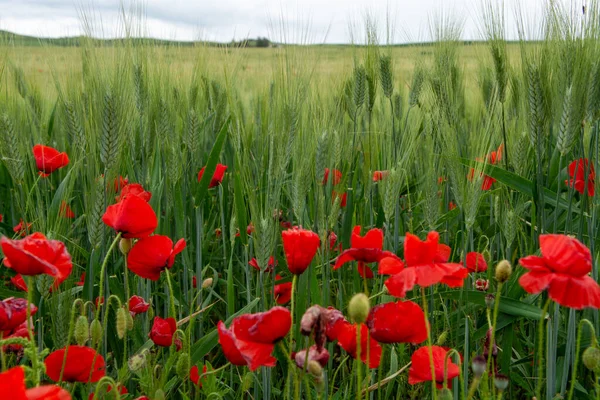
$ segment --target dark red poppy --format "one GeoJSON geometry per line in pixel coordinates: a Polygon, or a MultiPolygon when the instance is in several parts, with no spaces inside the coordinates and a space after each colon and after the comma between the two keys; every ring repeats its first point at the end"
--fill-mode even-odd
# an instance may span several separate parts
{"type": "Polygon", "coordinates": [[[85,280],[86,274],[87,273],[83,272],[80,277],[80,280],[74,284],[77,286],[84,286],[85,284],[85,280]]]}
{"type": "Polygon", "coordinates": [[[448,210],[451,211],[455,209],[457,207],[455,203],[451,201],[450,201],[448,205],[448,210]]]}
{"type": "MultiPolygon", "coordinates": [[[[272,255],[270,257],[268,261],[268,266],[265,272],[273,272],[276,266],[277,266],[277,262],[272,255]]],[[[260,267],[256,258],[252,258],[249,262],[248,264],[258,271],[260,271],[260,267]]]]}
{"type": "MultiPolygon", "coordinates": [[[[341,182],[342,178],[342,172],[336,169],[333,169],[333,179],[332,177],[333,183],[331,185],[336,186],[341,182]]],[[[326,185],[329,179],[329,176],[330,172],[329,168],[325,168],[324,177],[322,183],[324,185],[326,185]]]]}
{"type": "Polygon", "coordinates": [[[406,267],[400,272],[393,275],[385,282],[390,294],[396,297],[405,297],[407,291],[412,289],[416,285],[427,287],[439,283],[444,283],[452,287],[462,286],[464,278],[466,278],[469,271],[460,264],[447,262],[450,255],[450,249],[447,245],[439,244],[439,234],[434,231],[428,233],[426,241],[422,241],[416,236],[409,233],[406,234],[404,245],[404,254],[406,263],[406,267]]]}
{"type": "MultiPolygon", "coordinates": [[[[432,373],[430,361],[430,349],[427,345],[416,350],[413,354],[411,358],[412,363],[409,372],[409,377],[408,382],[412,385],[423,382],[432,381],[432,373]]],[[[435,381],[438,388],[442,388],[444,381],[444,371],[446,371],[447,383],[448,387],[451,388],[452,379],[458,377],[460,370],[458,366],[449,358],[445,367],[447,350],[439,346],[432,346],[433,360],[435,375],[435,381]]]]}
{"type": "Polygon", "coordinates": [[[319,348],[318,346],[314,345],[307,350],[303,348],[297,352],[292,353],[291,356],[298,368],[304,369],[305,367],[306,360],[311,361],[315,361],[319,363],[322,367],[325,367],[329,361],[330,355],[327,349],[324,347],[319,348]]]}
{"type": "Polygon", "coordinates": [[[60,206],[59,213],[60,216],[69,219],[75,218],[75,215],[73,211],[70,207],[69,204],[64,201],[62,201],[60,206]]]}
{"type": "Polygon", "coordinates": [[[16,274],[15,276],[10,279],[11,284],[20,290],[23,291],[27,292],[28,288],[21,274],[16,274]]]}
{"type": "Polygon", "coordinates": [[[549,234],[540,236],[540,247],[542,256],[528,256],[520,259],[519,263],[529,271],[520,277],[519,284],[529,293],[536,294],[547,289],[549,297],[560,305],[575,309],[581,309],[587,307],[600,308],[600,288],[595,280],[588,275],[592,269],[592,258],[589,249],[578,240],[565,235],[549,234]]]}
{"type": "MultiPolygon", "coordinates": [[[[287,283],[275,284],[274,287],[274,298],[278,305],[282,305],[286,304],[291,300],[292,288],[292,282],[285,282],[287,283]]],[[[276,276],[276,281],[283,279],[278,273],[276,276]]]]}
{"type": "Polygon", "coordinates": [[[587,192],[589,196],[594,196],[595,190],[595,173],[593,164],[590,163],[588,159],[582,158],[571,162],[568,167],[570,179],[565,181],[566,185],[573,188],[581,194],[583,194],[587,185],[587,192]],[[586,170],[588,174],[587,179],[585,177],[586,170]]]}
{"type": "Polygon", "coordinates": [[[134,183],[132,184],[126,184],[121,190],[120,195],[116,197],[116,201],[118,202],[124,199],[126,196],[131,195],[137,196],[143,199],[144,201],[149,202],[152,196],[151,192],[146,191],[141,184],[134,183]]]}
{"type": "Polygon", "coordinates": [[[33,152],[37,168],[41,176],[46,177],[56,170],[66,166],[70,162],[67,153],[61,153],[54,148],[38,144],[33,147],[33,152]]]}
{"type": "MultiPolygon", "coordinates": [[[[105,386],[104,387],[104,391],[105,395],[103,396],[99,394],[96,398],[97,399],[113,398],[117,397],[112,394],[113,389],[113,385],[107,385],[105,386]]],[[[118,383],[117,388],[118,393],[122,396],[128,394],[128,391],[126,387],[118,383]]],[[[93,400],[95,395],[94,391],[89,395],[88,400],[93,400]]]]}
{"type": "Polygon", "coordinates": [[[127,266],[130,271],[143,278],[149,279],[154,281],[158,280],[162,271],[173,266],[176,255],[182,252],[186,248],[186,243],[184,239],[180,239],[174,246],[172,241],[169,237],[161,235],[154,235],[138,240],[128,254],[127,261],[127,266]]]}
{"type": "Polygon", "coordinates": [[[193,276],[192,280],[193,288],[197,288],[197,280],[196,276],[193,276]]]}
{"type": "Polygon", "coordinates": [[[3,220],[3,216],[4,215],[0,214],[0,224],[3,220]]]}
{"type": "Polygon", "coordinates": [[[156,316],[153,321],[153,325],[149,334],[150,339],[157,345],[163,347],[170,347],[173,343],[173,337],[177,329],[177,325],[175,319],[171,317],[166,319],[156,316]]]}
{"type": "Polygon", "coordinates": [[[55,385],[47,385],[35,387],[36,388],[26,389],[26,384],[24,371],[22,367],[18,366],[10,369],[0,374],[0,393],[9,393],[11,399],[16,400],[71,400],[70,394],[64,389],[55,385]]]}
{"type": "Polygon", "coordinates": [[[0,245],[5,256],[4,265],[22,275],[31,276],[42,274],[46,274],[56,278],[55,283],[60,284],[68,277],[72,270],[72,262],[71,257],[63,243],[57,240],[48,240],[42,233],[35,233],[20,240],[13,240],[3,237],[0,240],[0,245]]]}
{"type": "MultiPolygon", "coordinates": [[[[192,382],[197,386],[202,388],[202,384],[205,379],[204,377],[201,382],[200,377],[199,370],[198,366],[194,365],[191,369],[190,371],[190,375],[189,375],[191,382],[192,382]]],[[[208,370],[206,365],[204,365],[202,369],[202,374],[206,374],[208,370]]]]}
{"type": "Polygon", "coordinates": [[[51,380],[55,381],[59,381],[61,371],[63,364],[63,360],[65,360],[63,376],[63,381],[72,382],[80,382],[84,383],[91,382],[96,382],[105,376],[105,362],[102,356],[93,349],[89,347],[83,346],[70,345],[65,348],[52,352],[45,360],[46,373],[51,380]],[[66,361],[65,358],[65,350],[67,352],[66,361]]]}
{"type": "Polygon", "coordinates": [[[103,222],[117,231],[122,233],[123,238],[143,238],[149,236],[156,228],[158,224],[157,218],[155,213],[151,206],[139,196],[131,195],[124,197],[121,201],[108,207],[102,218],[103,222]]]}
{"type": "MultiPolygon", "coordinates": [[[[0,301],[0,331],[11,331],[26,321],[27,315],[27,300],[20,298],[11,298],[13,297],[0,301]]],[[[37,307],[31,303],[30,308],[30,315],[34,315],[37,311],[37,307]]]]}
{"type": "Polygon", "coordinates": [[[145,313],[149,308],[150,304],[145,301],[142,297],[135,295],[134,295],[130,297],[129,302],[129,311],[132,316],[134,316],[138,314],[145,313]]]}
{"type": "Polygon", "coordinates": [[[13,227],[13,232],[17,234],[21,237],[24,237],[31,231],[32,223],[25,223],[22,218],[21,220],[20,218],[20,223],[13,227]]]}
{"type": "Polygon", "coordinates": [[[216,228],[214,232],[215,232],[215,236],[217,237],[218,240],[221,237],[222,233],[221,229],[220,228],[216,228]]]}
{"type": "Polygon", "coordinates": [[[320,239],[318,235],[310,230],[307,230],[299,228],[294,228],[282,232],[283,245],[286,257],[288,268],[292,274],[300,275],[307,269],[317,252],[320,246],[320,239]]]}
{"type": "Polygon", "coordinates": [[[370,311],[366,324],[370,331],[372,338],[381,343],[406,343],[419,344],[427,339],[427,334],[425,322],[425,315],[419,305],[411,301],[398,301],[381,304],[374,307],[370,311]]]}
{"type": "Polygon", "coordinates": [[[389,171],[374,171],[372,179],[374,183],[382,180],[389,175],[389,171]]]}
{"type": "Polygon", "coordinates": [[[484,256],[480,253],[476,252],[469,252],[466,256],[466,268],[471,272],[483,272],[487,271],[488,266],[484,256]]]}
{"type": "MultiPolygon", "coordinates": [[[[222,181],[224,177],[224,175],[227,169],[227,166],[221,164],[217,164],[216,167],[215,171],[211,179],[209,186],[209,188],[212,188],[218,186],[222,181]]],[[[198,182],[200,182],[206,167],[204,167],[199,171],[198,176],[198,182]]]]}
{"type": "MultiPolygon", "coordinates": [[[[367,360],[367,354],[369,357],[368,368],[376,368],[379,366],[382,349],[378,342],[369,335],[369,330],[365,324],[360,324],[360,338],[361,342],[360,349],[360,357],[362,362],[366,364],[367,360]]],[[[336,324],[335,330],[339,346],[343,348],[349,355],[356,359],[357,355],[357,325],[344,320],[340,320],[336,324]]]]}
{"type": "MultiPolygon", "coordinates": [[[[334,251],[335,249],[338,238],[335,232],[331,231],[328,238],[329,242],[330,251],[334,251]]],[[[340,250],[341,248],[341,243],[340,245],[340,250]]]]}

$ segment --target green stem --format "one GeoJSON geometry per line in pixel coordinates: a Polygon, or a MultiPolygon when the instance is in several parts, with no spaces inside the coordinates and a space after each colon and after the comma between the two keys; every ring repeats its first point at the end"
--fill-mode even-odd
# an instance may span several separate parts
{"type": "MultiPolygon", "coordinates": [[[[361,348],[361,324],[356,324],[356,335],[357,339],[356,350],[356,355],[357,369],[356,373],[357,383],[357,388],[356,399],[361,400],[362,396],[362,390],[361,377],[362,373],[361,348]]],[[[368,359],[365,361],[368,363],[368,359]]]]}
{"type": "MultiPolygon", "coordinates": [[[[383,377],[383,367],[380,363],[380,365],[378,369],[378,375],[377,392],[377,396],[378,400],[381,400],[381,384],[383,377]]],[[[383,362],[385,358],[384,359],[385,350],[387,346],[383,345],[382,348],[381,357],[380,362],[383,362]]]]}
{"type": "MultiPolygon", "coordinates": [[[[121,238],[122,233],[120,231],[111,244],[101,266],[100,274],[99,295],[99,299],[102,299],[104,291],[104,279],[106,271],[106,267],[108,263],[109,257],[121,238]]],[[[95,318],[96,320],[99,319],[100,310],[104,302],[100,301],[98,307],[95,318]]]]}
{"type": "MultiPolygon", "coordinates": [[[[171,315],[177,320],[177,316],[175,306],[175,300],[173,288],[170,277],[170,273],[168,267],[165,271],[166,276],[167,284],[169,288],[170,306],[171,315]]],[[[201,285],[201,283],[198,284],[201,285]]]]}
{"type": "MultiPolygon", "coordinates": [[[[491,372],[492,370],[493,351],[495,344],[495,333],[497,324],[497,320],[499,312],[499,307],[501,295],[502,287],[503,284],[500,281],[498,284],[496,295],[494,299],[494,311],[493,313],[491,331],[489,349],[489,354],[487,362],[487,366],[486,370],[491,372]]],[[[494,374],[492,374],[492,383],[494,379],[494,374]]]]}
{"type": "Polygon", "coordinates": [[[32,367],[34,372],[33,376],[34,376],[33,382],[34,386],[38,386],[40,382],[39,358],[38,351],[34,338],[32,326],[30,322],[31,314],[31,308],[34,286],[34,281],[32,276],[28,276],[28,290],[26,314],[26,323],[30,345],[32,352],[32,367]]]}
{"type": "Polygon", "coordinates": [[[592,346],[597,346],[597,343],[595,331],[593,324],[587,319],[582,319],[579,324],[578,329],[576,344],[575,355],[573,365],[573,375],[571,379],[571,383],[568,395],[567,400],[572,400],[576,381],[578,364],[579,362],[580,351],[583,327],[583,324],[587,324],[592,334],[592,346]]]}
{"type": "Polygon", "coordinates": [[[431,330],[428,317],[428,305],[424,287],[421,287],[421,294],[425,319],[427,335],[427,344],[429,351],[430,366],[431,370],[432,386],[432,396],[433,400],[437,400],[437,390],[436,383],[435,368],[433,354],[433,348],[431,336],[431,330]]]}
{"type": "MultiPolygon", "coordinates": [[[[291,352],[293,348],[293,340],[295,309],[295,292],[297,284],[298,275],[294,274],[292,281],[291,295],[290,304],[291,312],[291,316],[292,324],[291,322],[292,329],[290,329],[289,346],[291,352]]],[[[298,375],[298,371],[293,367],[294,385],[294,398],[298,400],[300,399],[300,384],[298,375]]]]}
{"type": "Polygon", "coordinates": [[[538,380],[536,386],[536,397],[541,400],[541,393],[543,377],[544,351],[544,335],[545,331],[544,326],[545,318],[552,299],[548,298],[545,303],[540,320],[538,328],[538,353],[539,355],[537,376],[538,380]]]}
{"type": "MultiPolygon", "coordinates": [[[[2,371],[3,373],[6,369],[6,363],[4,350],[4,346],[0,346],[0,357],[2,369],[2,371]]],[[[0,340],[4,339],[3,338],[3,332],[0,332],[0,340]]]]}

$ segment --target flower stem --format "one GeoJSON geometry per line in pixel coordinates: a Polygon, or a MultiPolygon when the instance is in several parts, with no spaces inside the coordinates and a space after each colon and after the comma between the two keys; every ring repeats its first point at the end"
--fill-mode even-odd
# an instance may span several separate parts
{"type": "Polygon", "coordinates": [[[544,326],[545,318],[552,299],[548,298],[545,303],[540,320],[538,330],[538,351],[539,355],[537,376],[538,380],[536,386],[536,397],[541,400],[541,394],[543,375],[544,353],[544,335],[545,331],[544,326]]]}
{"type": "Polygon", "coordinates": [[[495,370],[495,366],[492,366],[493,355],[495,343],[495,332],[499,311],[499,307],[502,288],[503,285],[502,282],[498,282],[496,294],[494,300],[494,310],[492,320],[490,340],[489,347],[489,353],[487,362],[487,366],[486,370],[489,371],[492,377],[492,383],[495,378],[492,368],[495,370]]]}
{"type": "Polygon", "coordinates": [[[481,377],[474,377],[474,378],[469,389],[468,395],[467,396],[467,400],[468,400],[472,399],[479,386],[480,378],[481,377]]]}
{"type": "Polygon", "coordinates": [[[170,273],[168,267],[165,271],[166,276],[167,284],[169,288],[170,302],[170,307],[172,316],[177,320],[177,316],[175,306],[175,300],[173,288],[170,277],[170,273]]]}
{"type": "Polygon", "coordinates": [[[433,400],[437,400],[437,390],[436,383],[435,368],[433,356],[433,348],[431,334],[431,330],[428,315],[428,305],[424,287],[421,287],[421,294],[425,318],[427,337],[427,343],[429,350],[429,355],[431,372],[432,388],[432,396],[433,400]]]}
{"type": "Polygon", "coordinates": [[[567,400],[572,400],[576,381],[578,364],[579,362],[580,351],[583,328],[583,324],[587,324],[592,334],[592,345],[597,346],[596,334],[594,327],[590,321],[586,319],[582,319],[579,324],[576,343],[575,354],[573,365],[573,375],[571,378],[571,383],[568,395],[567,400]]]}
{"type": "Polygon", "coordinates": [[[33,294],[34,282],[33,277],[29,275],[28,280],[28,294],[27,298],[26,319],[26,323],[28,335],[30,342],[32,362],[32,366],[34,374],[34,378],[33,380],[34,386],[38,386],[40,382],[39,358],[37,346],[35,342],[33,332],[32,325],[30,321],[31,317],[31,307],[33,294]]]}
{"type": "MultiPolygon", "coordinates": [[[[357,388],[356,399],[361,400],[362,396],[362,390],[361,377],[362,373],[361,368],[362,370],[361,351],[361,324],[356,324],[356,334],[357,338],[356,351],[357,373],[356,371],[357,381],[357,388]]],[[[368,364],[368,359],[366,361],[368,364]]]]}
{"type": "MultiPolygon", "coordinates": [[[[109,257],[121,238],[122,233],[120,231],[111,244],[103,261],[100,272],[99,296],[100,301],[98,307],[100,309],[103,304],[102,300],[104,289],[104,280],[106,271],[106,267],[108,263],[109,257]]],[[[97,310],[95,318],[96,320],[99,319],[100,310],[98,310],[97,310]]]]}
{"type": "MultiPolygon", "coordinates": [[[[289,343],[289,349],[291,353],[293,346],[293,340],[295,308],[294,309],[295,303],[295,292],[297,284],[298,275],[294,274],[292,281],[291,296],[290,302],[291,312],[291,320],[292,320],[290,332],[289,343]]],[[[294,398],[298,400],[300,399],[300,391],[298,371],[293,367],[294,385],[294,398]]]]}

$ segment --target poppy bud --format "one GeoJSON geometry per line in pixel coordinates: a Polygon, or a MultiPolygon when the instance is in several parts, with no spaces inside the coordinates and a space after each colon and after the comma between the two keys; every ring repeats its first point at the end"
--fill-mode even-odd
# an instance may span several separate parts
{"type": "Polygon", "coordinates": [[[370,310],[370,306],[369,299],[364,293],[358,293],[351,298],[349,305],[349,315],[352,321],[356,323],[364,323],[368,316],[370,310]]]}
{"type": "Polygon", "coordinates": [[[128,314],[123,307],[122,307],[117,310],[116,320],[116,324],[117,332],[119,339],[123,339],[127,329],[127,314],[128,314]]]}
{"type": "Polygon", "coordinates": [[[181,379],[185,379],[189,374],[191,361],[190,363],[190,357],[188,353],[184,352],[179,355],[179,357],[176,366],[176,371],[178,375],[179,375],[181,379]]]}
{"type": "Polygon", "coordinates": [[[203,279],[202,285],[202,289],[206,289],[212,286],[213,282],[213,278],[208,278],[204,280],[203,279]]]}
{"type": "Polygon", "coordinates": [[[583,353],[582,357],[583,363],[588,369],[593,371],[597,370],[600,365],[600,349],[593,347],[588,347],[583,353]]]}
{"type": "Polygon", "coordinates": [[[91,322],[90,327],[90,334],[92,341],[92,343],[94,346],[102,341],[103,331],[100,321],[97,319],[95,319],[91,322]]]}
{"type": "Polygon", "coordinates": [[[157,389],[154,396],[154,400],[165,400],[165,394],[163,390],[161,389],[157,389]]]}
{"type": "Polygon", "coordinates": [[[495,273],[495,277],[498,282],[503,283],[507,281],[511,275],[512,273],[512,267],[508,260],[501,260],[496,267],[495,273]]]}
{"type": "Polygon", "coordinates": [[[509,380],[507,376],[502,374],[496,374],[495,376],[494,383],[496,388],[501,392],[505,391],[507,388],[509,384],[509,380]]]}
{"type": "Polygon", "coordinates": [[[127,330],[132,330],[133,328],[133,323],[134,323],[132,314],[131,313],[127,313],[127,330]]]}
{"type": "Polygon", "coordinates": [[[141,353],[131,357],[128,362],[129,369],[134,372],[139,371],[144,365],[146,360],[145,353],[141,353]]]}
{"type": "Polygon", "coordinates": [[[132,247],[132,239],[122,238],[119,243],[119,248],[121,252],[123,255],[127,255],[131,249],[132,247]]]}
{"type": "Polygon", "coordinates": [[[442,346],[443,346],[446,341],[446,340],[448,336],[448,331],[444,331],[438,338],[437,343],[437,345],[442,346]]]}
{"type": "Polygon", "coordinates": [[[78,345],[83,346],[89,338],[89,326],[88,322],[87,317],[83,316],[79,316],[76,322],[74,336],[78,345]]]}
{"type": "Polygon", "coordinates": [[[485,373],[486,367],[486,358],[480,355],[475,357],[474,357],[472,361],[472,369],[475,376],[475,377],[479,378],[485,373]]]}
{"type": "Polygon", "coordinates": [[[312,360],[311,359],[308,363],[307,369],[309,373],[313,376],[317,378],[321,378],[323,373],[323,370],[321,366],[318,361],[312,360]]]}
{"type": "Polygon", "coordinates": [[[453,400],[454,398],[454,396],[451,390],[447,388],[444,388],[440,390],[439,395],[439,399],[442,400],[453,400]]]}
{"type": "Polygon", "coordinates": [[[485,296],[485,303],[487,308],[491,309],[494,305],[495,300],[495,296],[493,294],[489,294],[485,296]]]}

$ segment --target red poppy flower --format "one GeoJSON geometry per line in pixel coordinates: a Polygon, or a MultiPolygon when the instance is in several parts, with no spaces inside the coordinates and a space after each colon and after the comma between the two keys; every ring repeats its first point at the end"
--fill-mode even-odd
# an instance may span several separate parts
{"type": "MultiPolygon", "coordinates": [[[[342,179],[342,172],[336,169],[333,169],[333,186],[337,186],[341,181],[342,179]]],[[[330,172],[329,168],[325,168],[324,177],[322,183],[324,185],[326,185],[328,181],[330,172]]]]}
{"type": "MultiPolygon", "coordinates": [[[[424,382],[432,380],[432,374],[430,360],[430,350],[427,345],[416,350],[413,354],[411,358],[412,363],[409,372],[409,384],[414,385],[418,383],[424,382]]],[[[451,381],[458,376],[460,371],[458,365],[454,364],[450,358],[447,360],[447,366],[445,366],[447,350],[439,346],[432,346],[433,360],[436,384],[438,388],[442,388],[444,381],[444,371],[447,370],[446,374],[448,385],[451,389],[451,381]]]]}
{"type": "Polygon", "coordinates": [[[382,180],[389,175],[389,171],[374,171],[372,179],[374,183],[382,180]]]}
{"type": "MultiPolygon", "coordinates": [[[[265,272],[273,272],[276,266],[277,266],[277,262],[272,255],[269,259],[268,262],[268,266],[265,272]]],[[[258,271],[260,271],[260,267],[256,258],[252,258],[249,262],[248,264],[258,271]]]]}
{"type": "Polygon", "coordinates": [[[193,276],[192,280],[193,288],[197,288],[197,280],[196,276],[193,276]]]}
{"type": "MultiPolygon", "coordinates": [[[[292,288],[292,282],[285,282],[287,283],[276,284],[274,287],[274,298],[278,305],[282,305],[286,304],[291,300],[292,288]]],[[[276,276],[276,281],[283,279],[278,273],[276,276]]]]}
{"type": "Polygon", "coordinates": [[[451,201],[450,201],[448,205],[448,210],[451,211],[455,209],[457,207],[455,203],[451,201]]]}
{"type": "Polygon", "coordinates": [[[351,248],[342,252],[338,258],[333,268],[335,270],[339,269],[342,265],[350,261],[358,261],[358,271],[361,277],[373,278],[373,274],[371,270],[366,267],[363,263],[369,263],[378,262],[387,257],[398,258],[391,252],[387,251],[383,251],[383,231],[377,228],[371,229],[364,236],[360,236],[361,226],[355,226],[351,236],[351,248]]]}
{"type": "Polygon", "coordinates": [[[276,365],[276,359],[270,355],[274,348],[274,344],[250,343],[237,339],[233,331],[233,324],[231,329],[227,329],[223,322],[219,321],[217,326],[219,337],[219,343],[223,350],[224,355],[231,364],[239,366],[247,366],[253,371],[261,366],[272,367],[276,365]]]}
{"type": "MultiPolygon", "coordinates": [[[[198,366],[194,365],[191,369],[190,372],[190,376],[189,374],[190,379],[196,386],[201,387],[202,387],[202,382],[200,381],[200,377],[199,370],[198,366]]],[[[206,374],[208,370],[206,365],[204,365],[202,370],[202,374],[206,374]]],[[[205,378],[202,379],[205,380],[205,378]]]]}
{"type": "Polygon", "coordinates": [[[64,201],[62,201],[59,210],[59,215],[62,217],[66,218],[71,219],[75,217],[74,213],[68,204],[64,201]]]}
{"type": "Polygon", "coordinates": [[[153,235],[139,240],[132,248],[129,253],[127,259],[127,266],[130,271],[141,277],[155,281],[159,279],[161,272],[166,268],[171,268],[174,263],[176,255],[182,252],[186,248],[186,243],[184,239],[180,239],[173,248],[173,243],[169,237],[161,235],[153,235]]]}
{"type": "MultiPolygon", "coordinates": [[[[492,151],[491,153],[486,156],[487,163],[493,165],[497,164],[501,161],[503,152],[503,144],[501,144],[496,151],[492,151]]],[[[485,191],[490,190],[492,186],[497,180],[487,175],[483,175],[484,178],[482,182],[482,190],[485,191]]],[[[471,168],[469,173],[467,177],[471,182],[474,178],[475,169],[471,168]]],[[[482,158],[476,158],[476,161],[483,162],[482,158]]]]}
{"type": "Polygon", "coordinates": [[[320,239],[318,235],[312,231],[299,228],[294,228],[282,232],[283,245],[286,257],[288,268],[292,274],[300,275],[308,268],[320,246],[320,239]]]}
{"type": "Polygon", "coordinates": [[[427,339],[427,334],[425,322],[425,316],[419,305],[411,301],[399,301],[395,302],[386,303],[375,306],[370,311],[366,324],[370,331],[372,338],[381,343],[408,343],[417,344],[421,343],[427,339]]]}
{"type": "Polygon", "coordinates": [[[108,207],[102,218],[103,222],[117,231],[122,233],[123,238],[143,238],[149,236],[156,228],[158,224],[156,214],[150,205],[139,196],[130,195],[124,197],[121,201],[108,207]]]}
{"type": "Polygon", "coordinates": [[[153,325],[149,334],[150,339],[157,345],[163,347],[170,347],[173,343],[173,337],[177,329],[177,327],[175,319],[171,317],[166,319],[156,316],[153,321],[153,325]]]}
{"type": "Polygon", "coordinates": [[[3,216],[4,215],[0,214],[0,224],[3,220],[3,216]]]}
{"type": "Polygon", "coordinates": [[[144,201],[149,202],[152,196],[151,192],[146,191],[141,184],[134,183],[132,184],[126,184],[121,190],[120,195],[116,197],[116,201],[118,202],[124,199],[126,196],[131,195],[137,196],[143,199],[144,201]]]}
{"type": "Polygon", "coordinates": [[[21,220],[20,218],[20,223],[13,227],[13,232],[17,234],[22,237],[24,237],[31,231],[32,223],[25,223],[22,218],[21,220]]]}
{"type": "Polygon", "coordinates": [[[325,367],[329,361],[330,355],[327,349],[324,347],[319,348],[318,346],[314,345],[308,349],[308,358],[306,349],[302,349],[297,352],[292,353],[291,356],[298,368],[304,369],[307,358],[309,363],[311,361],[316,361],[323,367],[325,367]]]}
{"type": "Polygon", "coordinates": [[[439,234],[433,230],[427,236],[426,241],[421,241],[417,236],[407,233],[404,244],[404,254],[406,262],[406,267],[402,271],[391,276],[385,283],[391,295],[398,297],[405,297],[407,291],[412,289],[416,285],[427,287],[439,283],[444,283],[452,287],[457,287],[461,286],[468,273],[467,269],[456,263],[447,263],[450,253],[450,249],[447,245],[439,244],[439,234]]]}
{"type": "Polygon", "coordinates": [[[26,389],[25,375],[22,367],[18,366],[10,369],[3,373],[0,373],[0,392],[5,393],[10,393],[10,398],[14,400],[71,400],[70,394],[64,389],[55,385],[46,385],[28,389],[26,389]]]}
{"type": "Polygon", "coordinates": [[[54,148],[38,144],[33,147],[33,152],[36,163],[36,166],[41,176],[46,177],[56,170],[68,165],[69,161],[68,155],[65,152],[61,153],[54,148]]]}
{"type": "MultiPolygon", "coordinates": [[[[128,186],[129,181],[128,179],[121,176],[120,176],[114,180],[113,183],[114,188],[114,192],[117,193],[123,189],[127,184],[128,186]]],[[[104,175],[101,176],[104,177],[104,175]]]]}
{"type": "Polygon", "coordinates": [[[129,311],[132,316],[134,316],[138,314],[145,313],[149,308],[150,304],[145,301],[142,297],[135,295],[134,295],[130,297],[129,302],[129,311]]]}
{"type": "MultiPolygon", "coordinates": [[[[11,330],[3,331],[3,338],[5,339],[16,338],[20,338],[29,339],[28,323],[25,320],[23,323],[11,330]]],[[[24,347],[20,344],[12,344],[4,346],[4,351],[9,352],[20,352],[24,347]]],[[[32,328],[32,333],[35,334],[33,331],[33,319],[30,317],[29,324],[32,328]]]]}
{"type": "Polygon", "coordinates": [[[331,231],[328,238],[329,242],[330,251],[334,251],[338,238],[335,232],[331,231]]]}
{"type": "Polygon", "coordinates": [[[84,286],[85,284],[85,280],[86,274],[87,273],[83,272],[80,277],[80,280],[74,284],[77,286],[84,286]]]}
{"type": "Polygon", "coordinates": [[[59,380],[65,354],[67,350],[66,360],[64,366],[63,381],[72,382],[80,382],[84,383],[91,382],[98,382],[105,374],[105,362],[102,356],[93,349],[89,347],[83,346],[70,345],[65,348],[52,352],[45,360],[46,373],[51,380],[55,381],[59,380]]]}
{"type": "MultiPolygon", "coordinates": [[[[360,324],[360,338],[361,342],[360,349],[360,357],[362,362],[366,364],[368,354],[369,360],[368,362],[369,368],[376,368],[379,366],[382,349],[378,342],[369,334],[369,330],[365,324],[360,324]]],[[[357,325],[341,319],[336,325],[335,329],[337,334],[338,345],[344,349],[349,355],[356,359],[357,355],[357,325]]]]}
{"type": "Polygon", "coordinates": [[[101,297],[96,297],[95,301],[95,305],[97,309],[102,305],[104,304],[104,298],[103,296],[101,297]]]}
{"type": "MultiPolygon", "coordinates": [[[[11,331],[26,321],[27,315],[27,300],[20,298],[11,298],[13,297],[0,301],[0,331],[11,331]]],[[[31,303],[30,308],[30,315],[34,315],[37,311],[37,307],[31,303]]]]}
{"type": "MultiPolygon", "coordinates": [[[[105,399],[117,397],[111,393],[113,389],[113,385],[106,385],[108,386],[104,386],[104,391],[107,395],[103,396],[99,394],[96,398],[97,399],[105,399]]],[[[128,394],[128,391],[126,387],[118,383],[117,388],[118,393],[122,396],[128,394]]],[[[95,395],[94,391],[89,395],[88,400],[93,400],[95,395]]]]}
{"type": "Polygon", "coordinates": [[[485,272],[488,267],[487,263],[483,254],[476,252],[469,252],[466,256],[466,268],[471,272],[485,272]]]}
{"type": "MultiPolygon", "coordinates": [[[[222,181],[224,177],[224,175],[227,169],[227,166],[221,164],[217,164],[216,167],[215,171],[211,179],[209,186],[209,188],[212,188],[218,186],[222,181]]],[[[199,171],[198,176],[198,182],[200,182],[206,167],[204,167],[199,171]]]]}
{"type": "Polygon", "coordinates": [[[42,274],[50,275],[56,278],[56,284],[60,284],[68,277],[72,270],[72,262],[71,257],[63,243],[56,240],[48,240],[42,233],[35,233],[20,240],[13,240],[3,237],[0,240],[0,244],[5,255],[4,264],[18,273],[22,275],[31,276],[42,274]]]}
{"type": "Polygon", "coordinates": [[[519,284],[529,293],[535,294],[547,289],[550,298],[561,305],[575,309],[581,309],[587,307],[600,308],[600,288],[594,279],[588,275],[592,269],[592,259],[589,249],[578,240],[565,235],[549,234],[540,236],[540,247],[542,256],[528,256],[520,259],[519,263],[529,271],[519,278],[519,284]]]}
{"type": "Polygon", "coordinates": [[[595,190],[595,173],[593,164],[590,163],[588,159],[582,158],[573,161],[568,165],[570,179],[565,181],[565,184],[573,188],[581,194],[583,194],[587,185],[587,192],[589,196],[594,196],[595,190]],[[587,170],[588,176],[586,180],[585,176],[584,176],[587,170]]]}
{"type": "Polygon", "coordinates": [[[221,237],[222,233],[221,229],[220,228],[216,228],[214,232],[215,232],[215,237],[216,235],[217,239],[221,237]]]}
{"type": "Polygon", "coordinates": [[[340,194],[335,191],[332,191],[332,203],[334,202],[336,198],[340,198],[340,206],[341,208],[345,208],[347,204],[347,193],[345,192],[340,194]]]}
{"type": "Polygon", "coordinates": [[[16,275],[10,279],[11,284],[13,285],[20,290],[23,291],[27,292],[28,288],[21,274],[16,275]]]}

